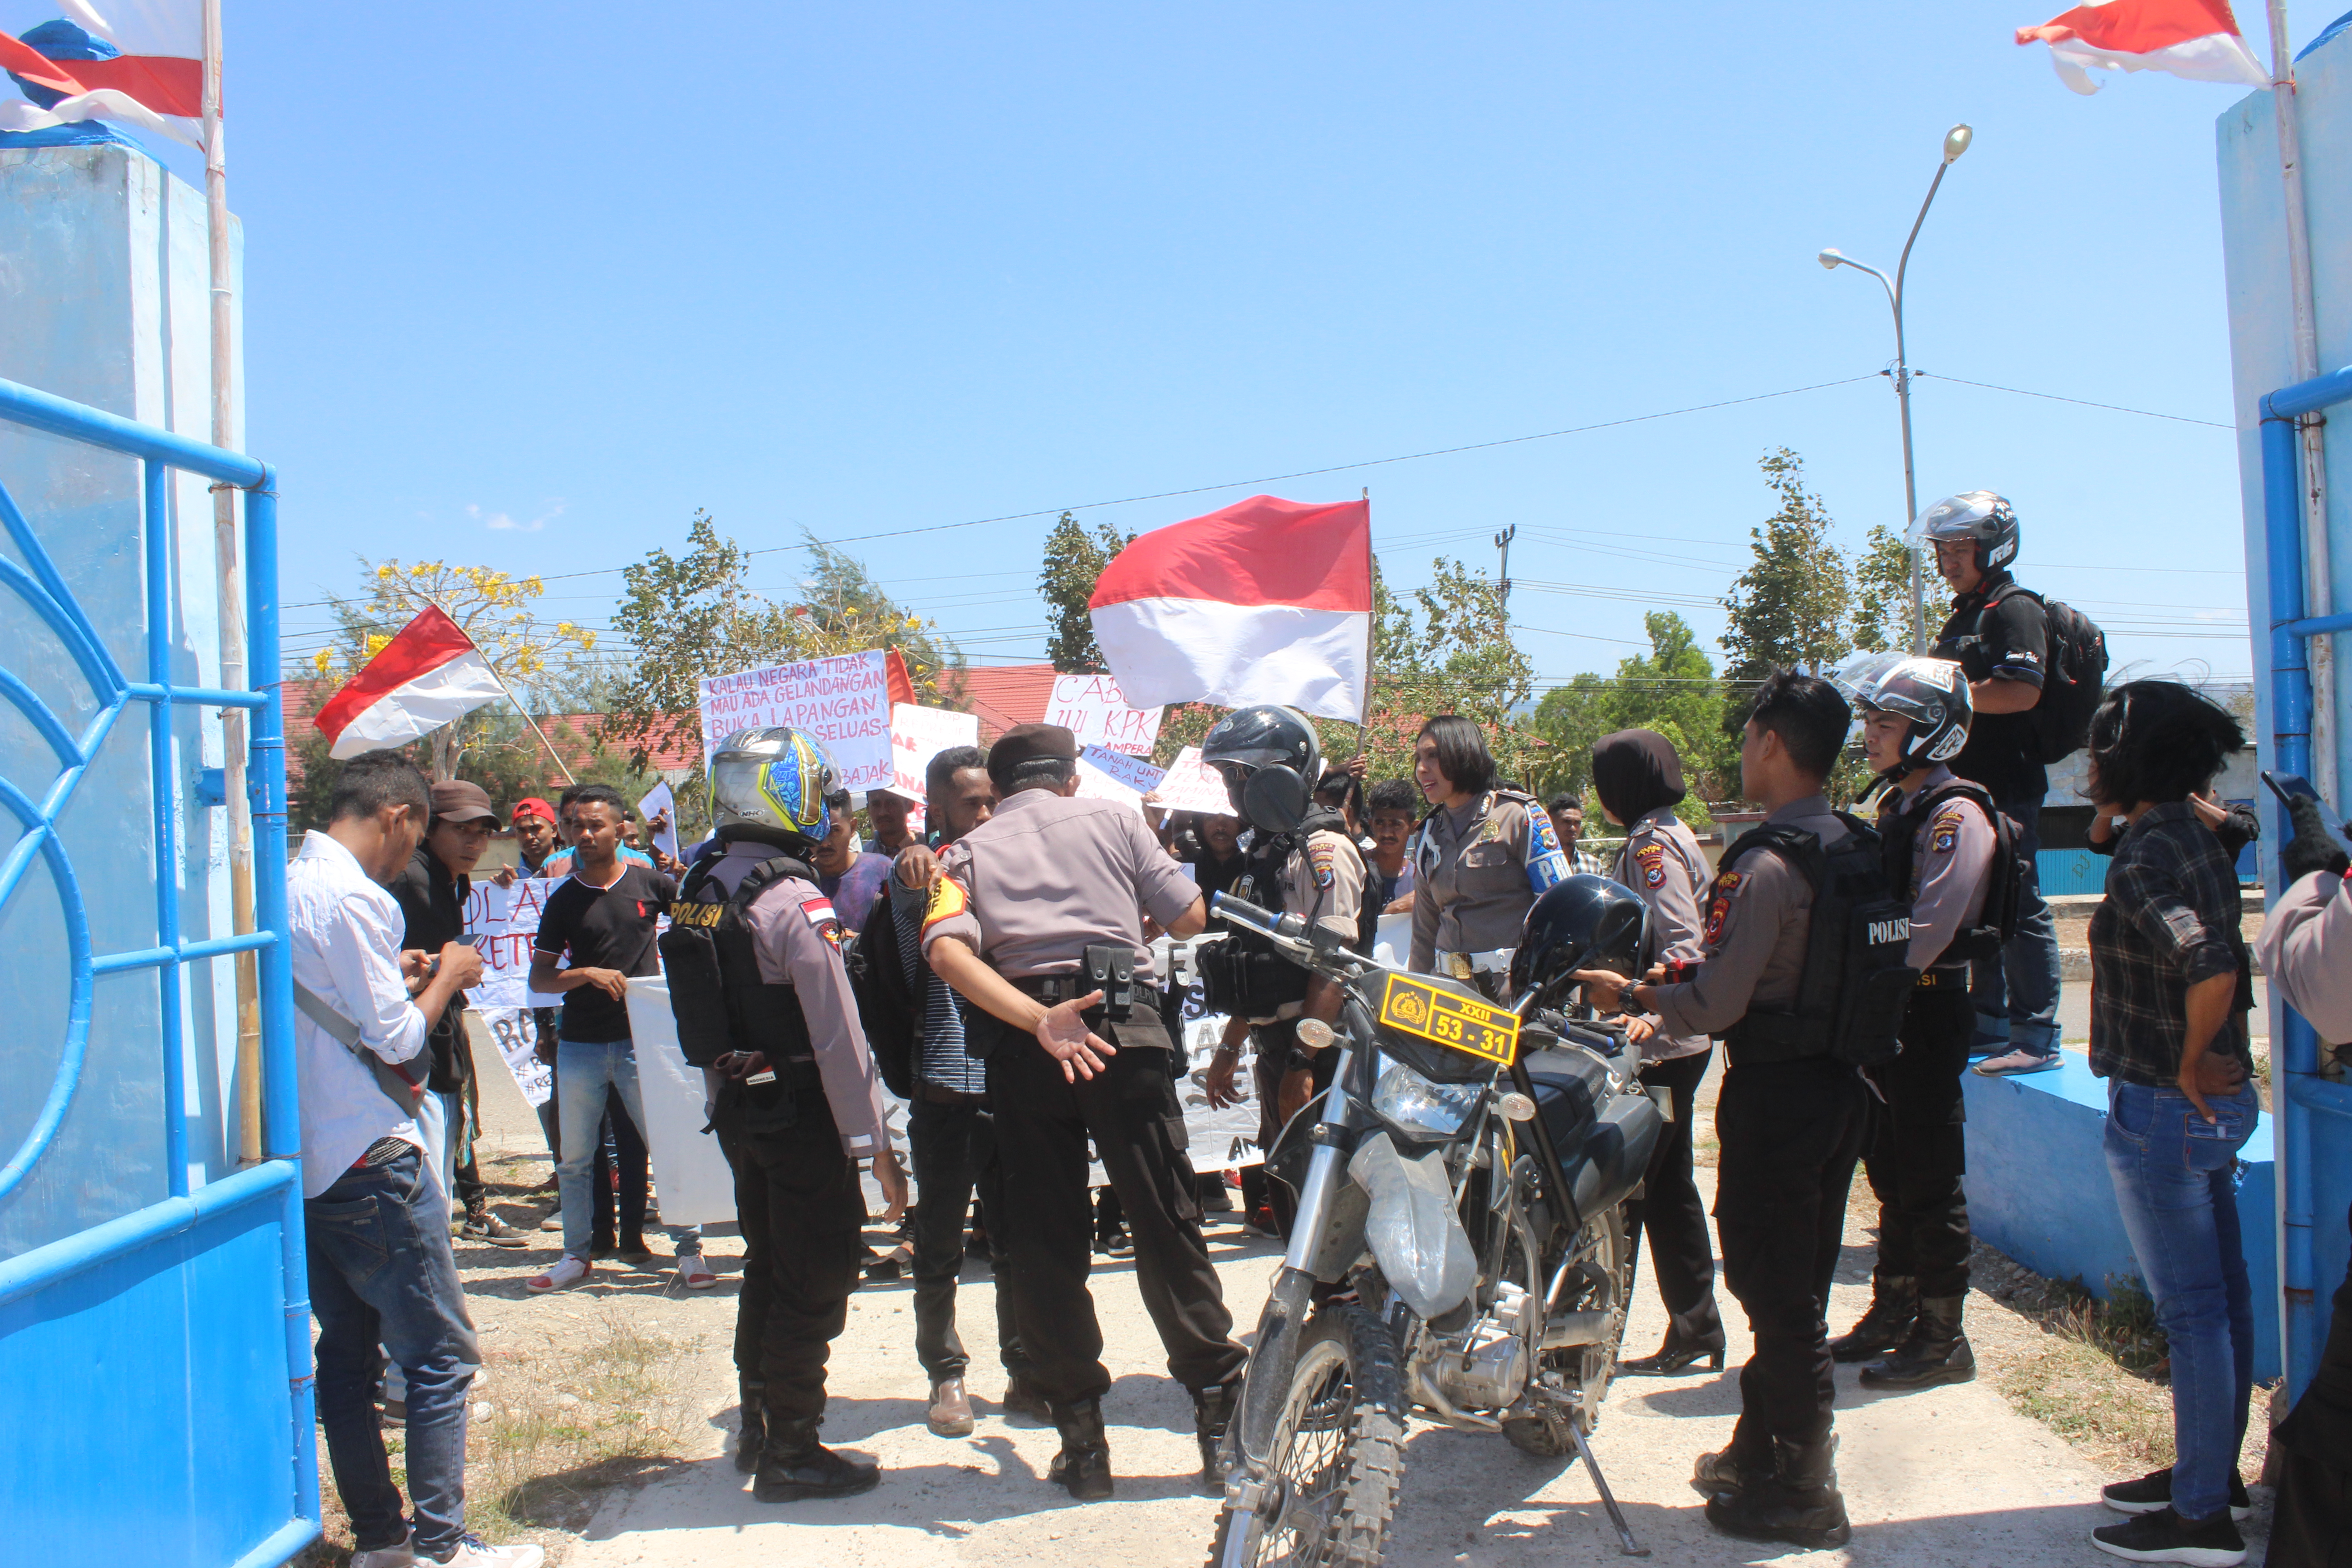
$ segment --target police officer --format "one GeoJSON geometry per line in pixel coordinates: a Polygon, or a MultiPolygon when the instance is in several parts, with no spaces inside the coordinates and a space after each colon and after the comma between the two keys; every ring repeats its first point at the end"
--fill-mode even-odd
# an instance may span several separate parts
{"type": "Polygon", "coordinates": [[[1090,1261],[1087,1145],[1090,1136],[1133,1236],[1138,1285],[1168,1353],[1170,1373],[1192,1394],[1206,1485],[1245,1361],[1204,1243],[1163,1022],[1150,1002],[1152,925],[1181,940],[1205,924],[1204,900],[1130,806],[1076,798],[1077,743],[1066,727],[1032,724],[1008,730],[990,751],[987,768],[1002,797],[994,815],[945,851],[923,930],[924,954],[937,974],[1004,1026],[982,1043],[1003,1171],[1017,1328],[1063,1442],[1049,1476],[1082,1500],[1109,1497],[1114,1485],[1099,1400],[1110,1381],[1087,1277],[1090,1261]]]}
{"type": "MultiPolygon", "coordinates": [[[[1255,831],[1238,895],[1246,901],[1330,929],[1352,944],[1359,941],[1366,868],[1341,811],[1309,794],[1310,783],[1321,777],[1319,744],[1311,723],[1295,710],[1275,706],[1238,709],[1212,728],[1202,741],[1202,761],[1222,775],[1236,812],[1255,831]]],[[[1309,1053],[1297,1039],[1296,1025],[1302,1016],[1335,1022],[1343,998],[1339,986],[1280,956],[1263,934],[1240,930],[1201,953],[1206,1004],[1231,1019],[1202,1082],[1212,1105],[1221,1109],[1239,1102],[1233,1083],[1243,1037],[1255,1044],[1261,1151],[1270,1152],[1282,1128],[1312,1091],[1326,1086],[1337,1058],[1329,1053],[1309,1053]]],[[[1286,1231],[1286,1196],[1276,1189],[1277,1226],[1286,1231]]],[[[1331,776],[1353,784],[1346,773],[1331,776]]]]}
{"type": "Polygon", "coordinates": [[[1571,873],[1547,814],[1530,795],[1494,786],[1496,766],[1482,730],[1468,718],[1448,715],[1427,720],[1415,742],[1415,779],[1432,808],[1423,821],[1417,842],[1416,887],[1409,968],[1459,979],[1499,998],[1507,984],[1509,959],[1536,897],[1571,873]]]}
{"type": "Polygon", "coordinates": [[[1875,1088],[1863,1165],[1881,1210],[1872,1306],[1853,1331],[1831,1342],[1833,1360],[1852,1363],[1895,1352],[1864,1367],[1866,1386],[1908,1389],[1971,1380],[1976,1367],[1961,1323],[1969,1277],[1969,1230],[1965,1194],[1965,1110],[1960,1085],[1973,1030],[1973,1007],[1968,997],[1969,959],[1981,953],[1999,961],[1999,931],[1983,927],[2001,835],[1991,798],[1982,788],[1956,778],[1948,763],[1965,745],[1972,719],[1968,681],[1954,662],[1884,653],[1853,660],[1834,680],[1861,713],[1865,761],[1892,785],[1880,801],[1879,826],[1891,884],[1910,906],[1908,963],[1920,976],[1905,1010],[1898,1057],[1865,1070],[1875,1088]]]}
{"type": "Polygon", "coordinates": [[[768,1502],[857,1494],[877,1484],[879,1468],[819,1445],[829,1344],[845,1327],[847,1297],[856,1284],[865,1211],[857,1168],[869,1161],[894,1219],[905,1209],[906,1181],[887,1142],[880,1090],[840,950],[846,936],[807,860],[832,826],[825,796],[835,790],[833,768],[814,739],[788,726],[743,731],[725,739],[709,765],[716,842],[689,870],[660,943],[685,1058],[719,1080],[712,1121],[731,1169],[746,1253],[734,1352],[742,1398],[737,1468],[756,1473],[755,1497],[768,1502]]]}
{"type": "MultiPolygon", "coordinates": [[[[1843,1545],[1852,1534],[1833,1470],[1832,1379],[1824,1314],[1842,1235],[1848,1189],[1864,1135],[1867,1095],[1859,1075],[1812,1036],[1811,1020],[1837,1001],[1802,994],[1817,913],[1839,912],[1782,845],[1810,843],[1832,855],[1866,826],[1832,810],[1823,791],[1852,721],[1849,705],[1826,680],[1779,669],[1760,686],[1742,734],[1742,795],[1769,811],[1753,846],[1734,845],[1710,888],[1704,919],[1702,967],[1689,982],[1633,985],[1624,996],[1670,1037],[1708,1033],[1725,1040],[1728,1063],[1717,1108],[1720,1151],[1715,1209],[1728,1287],[1748,1313],[1756,1348],[1740,1376],[1742,1412],[1728,1448],[1699,1458],[1692,1484],[1706,1496],[1708,1521],[1728,1534],[1820,1549],[1843,1545]]],[[[1614,1005],[1605,984],[1587,984],[1587,996],[1605,1009],[1614,1005]]]]}

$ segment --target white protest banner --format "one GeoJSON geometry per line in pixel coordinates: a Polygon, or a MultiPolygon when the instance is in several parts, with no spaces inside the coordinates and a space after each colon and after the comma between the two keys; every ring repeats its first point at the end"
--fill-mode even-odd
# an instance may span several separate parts
{"type": "Polygon", "coordinates": [[[1210,815],[1233,815],[1234,811],[1222,776],[1202,763],[1200,748],[1185,747],[1171,763],[1157,791],[1156,805],[1172,810],[1210,815]]]}
{"type": "Polygon", "coordinates": [[[525,1100],[534,1110],[546,1104],[552,1095],[552,1069],[537,1055],[538,1031],[530,1008],[506,1006],[476,1007],[471,1009],[496,1047],[525,1100]]]}
{"type": "Polygon", "coordinates": [[[1157,789],[1164,777],[1164,772],[1141,757],[1133,756],[1099,746],[1088,745],[1081,749],[1080,760],[1140,795],[1157,789]]]}
{"type": "Polygon", "coordinates": [[[1146,792],[1124,777],[1098,764],[1093,758],[1106,754],[1099,747],[1084,748],[1076,763],[1077,787],[1075,793],[1078,798],[1108,800],[1130,806],[1141,813],[1143,809],[1142,795],[1146,792]]]}
{"type": "Polygon", "coordinates": [[[719,740],[746,728],[790,725],[804,731],[824,746],[845,789],[863,791],[891,783],[893,774],[887,667],[884,650],[874,650],[742,671],[699,681],[699,709],[706,759],[719,740]]]}
{"type": "Polygon", "coordinates": [[[528,1102],[535,1108],[546,1103],[551,1093],[551,1072],[536,1056],[537,1033],[530,1016],[531,1008],[561,1006],[562,997],[530,993],[527,983],[534,943],[546,899],[563,879],[519,879],[509,888],[486,880],[472,883],[465,909],[466,936],[483,958],[482,982],[467,993],[468,1005],[478,1014],[528,1102]]]}
{"type": "Polygon", "coordinates": [[[883,787],[919,805],[927,799],[926,770],[930,760],[940,752],[958,746],[977,746],[979,732],[978,715],[929,708],[915,704],[897,703],[891,709],[892,779],[883,787]]]}
{"type": "Polygon", "coordinates": [[[679,857],[674,795],[668,783],[663,782],[656,785],[637,805],[638,816],[649,832],[653,844],[672,858],[679,857]],[[661,819],[659,827],[654,826],[657,817],[661,819]]]}
{"type": "Polygon", "coordinates": [[[718,1138],[705,1133],[709,1120],[705,1075],[684,1060],[665,975],[630,977],[626,1003],[646,1127],[642,1129],[660,1200],[662,1220],[668,1225],[711,1225],[735,1222],[734,1182],[718,1138]]]}
{"type": "Polygon", "coordinates": [[[1043,722],[1070,728],[1081,746],[1096,745],[1135,755],[1149,755],[1161,723],[1164,708],[1139,710],[1128,705],[1113,676],[1107,674],[1067,674],[1057,676],[1043,722]]]}

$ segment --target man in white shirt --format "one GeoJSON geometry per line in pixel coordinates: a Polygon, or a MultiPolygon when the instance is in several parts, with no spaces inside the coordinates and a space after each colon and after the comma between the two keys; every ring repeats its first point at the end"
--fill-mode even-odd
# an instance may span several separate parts
{"type": "Polygon", "coordinates": [[[433,1176],[404,1082],[423,1083],[429,1021],[481,975],[480,957],[467,942],[451,942],[436,955],[400,951],[404,917],[384,884],[406,867],[430,825],[426,781],[400,753],[380,750],[346,762],[334,785],[329,828],[309,833],[287,876],[291,966],[298,1004],[295,1039],[299,1081],[309,1288],[318,1323],[316,1396],[337,1489],[353,1523],[353,1568],[403,1568],[426,1562],[468,1568],[540,1568],[541,1548],[488,1548],[463,1529],[466,1398],[479,1354],[450,1247],[447,1198],[433,1176]],[[392,1479],[372,1399],[380,1344],[406,1379],[406,1473],[415,1512],[413,1533],[392,1479]]]}

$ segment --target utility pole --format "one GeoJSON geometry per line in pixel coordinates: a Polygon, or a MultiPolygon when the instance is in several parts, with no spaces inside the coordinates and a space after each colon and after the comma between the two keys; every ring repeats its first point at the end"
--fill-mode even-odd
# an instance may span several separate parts
{"type": "Polygon", "coordinates": [[[1507,622],[1507,600],[1511,586],[1508,572],[1508,558],[1510,545],[1517,534],[1517,524],[1512,524],[1497,533],[1493,540],[1500,554],[1497,583],[1498,592],[1498,605],[1504,619],[1507,622]]]}

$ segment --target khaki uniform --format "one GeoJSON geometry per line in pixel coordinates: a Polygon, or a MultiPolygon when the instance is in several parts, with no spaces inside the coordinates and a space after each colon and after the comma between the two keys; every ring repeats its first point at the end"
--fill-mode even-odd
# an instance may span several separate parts
{"type": "MultiPolygon", "coordinates": [[[[985,1058],[1008,1213],[989,1217],[1006,1230],[1017,1336],[1033,1361],[1037,1389],[1057,1407],[1100,1396],[1110,1385],[1098,1320],[1087,1288],[1092,1218],[1087,1176],[1089,1139],[1120,1201],[1135,1247],[1136,1281],[1167,1352],[1170,1373],[1194,1393],[1236,1379],[1245,1362],[1203,1240],[1182,1116],[1168,1066],[1169,1036],[1149,999],[1152,961],[1140,931],[1143,913],[1166,925],[1184,914],[1201,895],[1130,806],[1029,789],[1006,796],[993,816],[947,849],[923,929],[924,953],[953,936],[1024,989],[1076,986],[1087,946],[1128,944],[1135,951],[1136,1001],[1124,1020],[1097,1008],[1087,1025],[1117,1049],[1101,1073],[1073,1083],[1034,1038],[998,1026],[985,1058]]],[[[973,1016],[974,1049],[992,1020],[973,1016]]]]}
{"type": "MultiPolygon", "coordinates": [[[[1340,934],[1351,946],[1356,941],[1368,876],[1360,852],[1343,833],[1318,830],[1286,858],[1279,876],[1282,913],[1300,915],[1307,923],[1340,934]]],[[[1269,1016],[1249,1018],[1254,1026],[1297,1018],[1303,1009],[1303,1002],[1286,1003],[1269,1016]]]]}
{"type": "Polygon", "coordinates": [[[1475,973],[1507,973],[1509,952],[1520,940],[1528,910],[1538,894],[1572,873],[1548,817],[1533,801],[1507,792],[1490,791],[1463,807],[1435,809],[1425,817],[1413,846],[1416,888],[1409,967],[1416,972],[1458,974],[1454,960],[1458,954],[1475,973]]]}
{"type": "MultiPolygon", "coordinates": [[[[1911,940],[1906,963],[1924,973],[1937,966],[1956,933],[1979,924],[1987,898],[1990,868],[1999,842],[1994,826],[1976,802],[1956,798],[1946,800],[1916,827],[1911,852],[1911,887],[1901,890],[1911,904],[1911,940]]],[[[1926,795],[1956,781],[1949,768],[1938,764],[1917,790],[1906,795],[1891,792],[1880,813],[1883,832],[1926,795]]],[[[1965,970],[1965,958],[1956,963],[1965,970]]]]}
{"type": "Polygon", "coordinates": [[[2334,1043],[2352,1042],[2352,896],[2340,878],[2323,872],[2304,876],[2283,894],[2256,944],[2263,972],[2275,982],[2284,998],[2312,1025],[2322,1039],[2334,1043]]]}
{"type": "MultiPolygon", "coordinates": [[[[1712,875],[1695,835],[1670,805],[1654,809],[1631,826],[1610,875],[1639,895],[1650,910],[1652,942],[1649,961],[1683,963],[1698,960],[1703,951],[1700,900],[1712,875]]],[[[1710,1048],[1705,1033],[1670,1035],[1662,1030],[1643,1045],[1644,1060],[1658,1061],[1697,1054],[1710,1048]]]]}

